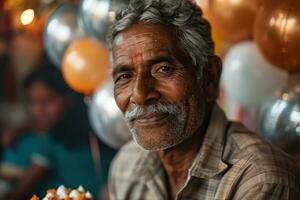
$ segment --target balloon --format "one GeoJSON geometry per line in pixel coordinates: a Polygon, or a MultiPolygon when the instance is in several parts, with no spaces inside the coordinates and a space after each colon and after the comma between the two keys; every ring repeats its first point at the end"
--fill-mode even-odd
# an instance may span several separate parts
{"type": "MultiPolygon", "coordinates": [[[[212,27],[211,25],[211,32],[212,38],[214,42],[215,48],[215,54],[221,57],[223,57],[224,52],[226,44],[223,39],[213,25],[212,27]]],[[[208,11],[208,0],[197,0],[196,2],[199,7],[200,7],[203,12],[203,17],[207,19],[209,21],[211,21],[208,11]]]]}
{"type": "Polygon", "coordinates": [[[100,139],[108,145],[116,149],[121,147],[126,142],[131,139],[131,134],[125,122],[123,115],[117,106],[113,94],[113,81],[109,81],[95,92],[89,105],[89,117],[92,127],[100,139]]]}
{"type": "Polygon", "coordinates": [[[65,3],[60,6],[51,14],[45,27],[44,36],[44,42],[45,50],[50,59],[56,66],[60,68],[63,55],[64,55],[65,51],[72,41],[77,39],[84,35],[84,33],[77,20],[78,5],[73,4],[69,3],[65,3]]]}
{"type": "MultiPolygon", "coordinates": [[[[215,48],[215,54],[219,56],[221,56],[223,55],[223,51],[224,43],[223,39],[213,25],[211,28],[211,32],[212,38],[214,42],[215,48]]],[[[203,13],[203,17],[207,19],[209,21],[211,21],[210,18],[208,11],[207,13],[208,7],[208,0],[196,0],[197,5],[200,7],[203,13]]]]}
{"type": "MultiPolygon", "coordinates": [[[[213,25],[211,28],[211,32],[212,38],[214,42],[215,48],[215,54],[222,57],[223,55],[224,41],[223,39],[213,25]]],[[[211,21],[210,18],[208,11],[208,0],[196,0],[197,5],[200,7],[203,13],[203,17],[207,19],[209,21],[211,21]]]]}
{"type": "Polygon", "coordinates": [[[255,43],[249,41],[240,43],[232,47],[225,58],[224,63],[224,69],[223,76],[224,86],[229,99],[244,106],[248,108],[260,106],[268,97],[272,96],[273,92],[285,84],[287,79],[287,74],[283,71],[276,68],[267,62],[260,53],[255,43]]]}
{"type": "Polygon", "coordinates": [[[97,87],[107,79],[109,72],[110,67],[109,52],[106,48],[95,40],[90,38],[81,38],[70,45],[65,54],[63,58],[62,70],[64,77],[66,81],[70,86],[70,87],[79,92],[81,92],[87,95],[91,94],[97,87]]]}
{"type": "Polygon", "coordinates": [[[224,45],[225,47],[224,42],[222,38],[219,34],[215,29],[216,28],[212,27],[212,38],[214,42],[215,48],[215,54],[222,57],[223,55],[224,45]]]}
{"type": "Polygon", "coordinates": [[[260,0],[209,0],[208,3],[208,15],[211,20],[212,24],[224,39],[232,42],[236,42],[244,40],[248,40],[253,38],[253,27],[256,14],[259,7],[260,0]]]}
{"type": "Polygon", "coordinates": [[[80,6],[80,17],[87,33],[105,43],[106,41],[106,36],[108,32],[108,30],[111,24],[115,19],[116,13],[122,8],[128,5],[129,1],[130,0],[82,0],[80,6]]]}
{"type": "Polygon", "coordinates": [[[254,31],[254,38],[263,54],[269,61],[275,65],[284,69],[290,72],[300,72],[300,58],[299,54],[300,50],[300,0],[292,0],[288,1],[284,0],[277,0],[275,1],[267,1],[260,10],[258,14],[255,22],[254,31]]]}
{"type": "Polygon", "coordinates": [[[300,82],[299,84],[300,77],[298,77],[298,87],[290,87],[286,89],[279,92],[276,97],[269,101],[262,110],[260,128],[262,135],[272,143],[276,145],[286,152],[297,158],[300,158],[300,82]]]}

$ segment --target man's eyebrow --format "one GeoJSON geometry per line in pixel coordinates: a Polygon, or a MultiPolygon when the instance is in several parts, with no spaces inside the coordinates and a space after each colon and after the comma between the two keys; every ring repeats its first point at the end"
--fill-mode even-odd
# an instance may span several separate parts
{"type": "Polygon", "coordinates": [[[162,62],[166,62],[173,63],[174,61],[174,57],[170,55],[166,55],[162,56],[159,56],[151,59],[146,63],[151,66],[152,65],[162,62]]]}
{"type": "Polygon", "coordinates": [[[120,65],[122,66],[117,66],[113,67],[112,74],[113,77],[118,74],[118,73],[131,71],[129,66],[125,65],[120,65]]]}

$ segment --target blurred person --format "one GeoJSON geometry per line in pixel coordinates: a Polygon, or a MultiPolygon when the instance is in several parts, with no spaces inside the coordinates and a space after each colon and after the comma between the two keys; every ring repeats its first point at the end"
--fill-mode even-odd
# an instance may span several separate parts
{"type": "Polygon", "coordinates": [[[45,64],[35,70],[26,78],[25,83],[28,111],[30,115],[30,122],[9,132],[10,135],[5,135],[4,145],[12,147],[5,150],[1,170],[2,177],[16,182],[8,195],[7,199],[23,199],[28,198],[34,193],[43,196],[48,188],[56,188],[61,185],[73,188],[77,187],[81,185],[88,190],[97,198],[99,189],[105,186],[109,164],[115,152],[97,139],[100,148],[95,149],[95,145],[91,150],[90,140],[91,136],[91,131],[86,111],[86,107],[81,96],[72,92],[65,83],[61,74],[57,68],[45,64]],[[98,161],[93,155],[92,151],[100,153],[98,161]],[[96,168],[101,164],[101,169],[96,168]]]}
{"type": "Polygon", "coordinates": [[[206,200],[215,199],[222,200],[235,199],[252,200],[283,199],[298,200],[300,196],[300,180],[294,162],[288,155],[272,146],[257,134],[252,133],[241,124],[229,121],[221,108],[217,105],[216,100],[219,94],[219,83],[222,70],[222,62],[214,53],[214,44],[211,37],[210,24],[203,17],[200,8],[190,0],[131,0],[128,6],[117,15],[111,31],[110,40],[112,46],[113,64],[112,74],[114,82],[114,94],[117,105],[124,114],[127,124],[130,129],[134,139],[123,146],[112,165],[109,181],[110,200],[132,199],[153,200],[169,199],[188,200],[197,199],[206,200]]]}

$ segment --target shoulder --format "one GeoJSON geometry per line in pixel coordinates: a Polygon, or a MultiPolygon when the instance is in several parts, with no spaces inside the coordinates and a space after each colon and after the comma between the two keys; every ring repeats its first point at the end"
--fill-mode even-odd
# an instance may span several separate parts
{"type": "Polygon", "coordinates": [[[143,189],[147,172],[147,167],[152,164],[149,161],[149,152],[143,150],[136,145],[134,141],[131,141],[125,145],[119,152],[113,161],[110,168],[108,185],[110,197],[111,200],[118,199],[136,199],[138,198],[128,197],[131,195],[139,195],[143,189]],[[131,193],[134,187],[135,193],[131,193]],[[146,165],[146,160],[149,162],[146,165]]]}
{"type": "Polygon", "coordinates": [[[228,132],[227,140],[225,148],[230,148],[234,147],[232,158],[237,160],[241,159],[250,161],[258,165],[257,167],[268,165],[270,167],[264,170],[273,170],[273,167],[278,168],[294,167],[294,163],[292,158],[281,150],[268,142],[258,134],[250,131],[241,124],[237,123],[232,123],[232,125],[228,132]]]}
{"type": "Polygon", "coordinates": [[[148,152],[141,149],[134,141],[130,141],[122,147],[114,159],[112,163],[110,171],[111,171],[112,176],[118,179],[124,179],[129,180],[137,178],[137,173],[142,173],[143,167],[143,161],[146,159],[148,152]]]}
{"type": "MultiPolygon", "coordinates": [[[[225,150],[225,152],[231,152],[227,154],[228,160],[234,169],[239,171],[243,174],[242,176],[245,183],[251,181],[254,185],[259,183],[272,184],[277,184],[284,185],[288,186],[293,189],[299,190],[300,186],[299,179],[299,173],[296,168],[295,164],[292,158],[288,155],[282,151],[270,144],[257,134],[253,133],[248,130],[242,125],[237,123],[233,123],[227,134],[227,140],[225,150]]],[[[240,184],[244,184],[242,180],[240,184]]]]}

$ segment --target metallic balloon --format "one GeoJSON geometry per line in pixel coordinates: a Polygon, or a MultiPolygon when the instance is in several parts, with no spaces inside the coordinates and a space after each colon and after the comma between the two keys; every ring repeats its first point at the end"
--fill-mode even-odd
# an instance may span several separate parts
{"type": "Polygon", "coordinates": [[[208,3],[208,7],[207,14],[212,23],[212,26],[216,28],[216,29],[225,40],[232,42],[236,42],[244,40],[253,39],[253,27],[256,14],[259,8],[260,0],[209,0],[208,3]]]}
{"type": "Polygon", "coordinates": [[[120,9],[127,6],[129,2],[129,0],[82,0],[80,6],[80,18],[87,33],[88,34],[98,39],[104,43],[106,42],[106,36],[108,32],[109,28],[109,27],[114,20],[117,13],[120,9]]]}
{"type": "Polygon", "coordinates": [[[229,99],[249,109],[257,108],[269,98],[278,88],[282,88],[286,83],[287,79],[287,73],[284,71],[277,68],[272,65],[263,57],[255,43],[251,41],[247,41],[239,43],[232,47],[226,56],[225,55],[224,64],[222,78],[224,82],[224,87],[229,99]]]}
{"type": "Polygon", "coordinates": [[[114,148],[119,148],[126,142],[131,139],[131,134],[125,122],[123,115],[117,106],[113,94],[113,85],[112,81],[108,81],[103,87],[101,87],[95,92],[89,105],[89,116],[90,122],[94,130],[100,139],[108,145],[114,148]]]}
{"type": "Polygon", "coordinates": [[[270,62],[279,67],[285,69],[290,72],[300,72],[300,58],[299,54],[300,50],[300,0],[277,0],[275,1],[267,1],[260,10],[257,16],[254,28],[254,37],[264,55],[270,62]]]}
{"type": "Polygon", "coordinates": [[[63,55],[64,55],[65,51],[71,42],[75,40],[84,35],[83,29],[80,26],[77,19],[78,17],[77,12],[78,14],[78,5],[69,3],[65,3],[61,5],[51,14],[45,27],[44,38],[44,43],[45,49],[47,54],[51,60],[56,66],[60,68],[63,55]]]}
{"type": "Polygon", "coordinates": [[[278,93],[276,98],[269,101],[262,110],[261,121],[260,129],[264,137],[272,143],[276,145],[286,152],[298,159],[300,158],[300,84],[298,80],[298,86],[291,87],[278,93]]]}

